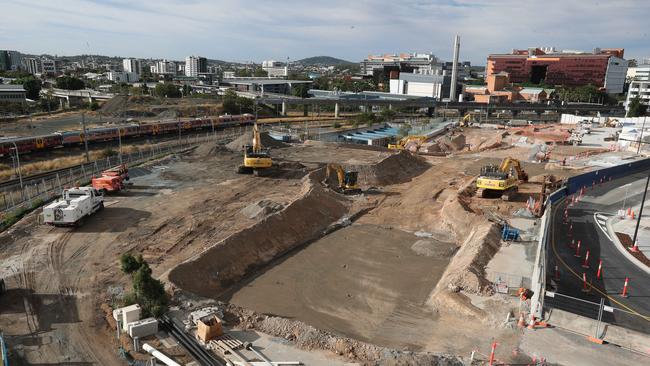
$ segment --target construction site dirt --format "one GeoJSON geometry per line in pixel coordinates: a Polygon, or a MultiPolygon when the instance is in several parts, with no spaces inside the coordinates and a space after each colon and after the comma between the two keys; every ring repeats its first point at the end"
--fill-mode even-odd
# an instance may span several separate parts
{"type": "MultiPolygon", "coordinates": [[[[525,159],[526,148],[491,147],[479,154],[459,151],[450,157],[417,156],[410,153],[315,142],[272,148],[272,157],[285,171],[267,178],[236,174],[243,155],[224,146],[203,145],[185,155],[171,156],[138,168],[140,172],[126,192],[106,199],[106,210],[89,218],[83,226],[69,229],[40,226],[36,211],[0,235],[0,276],[7,282],[8,296],[0,296],[0,324],[11,348],[28,364],[65,363],[121,365],[114,336],[101,311],[102,304],[111,304],[130,288],[128,277],[119,270],[119,255],[126,252],[141,253],[151,265],[155,277],[162,279],[173,294],[224,300],[253,311],[303,323],[343,337],[393,349],[429,352],[445,355],[465,355],[486,342],[486,333],[511,349],[517,347],[520,331],[499,326],[505,313],[517,307],[509,297],[491,297],[478,307],[467,295],[490,295],[491,291],[481,270],[501,244],[484,214],[487,210],[504,217],[525,206],[524,198],[510,202],[478,198],[468,193],[468,186],[483,164],[500,161],[505,154],[525,159]],[[358,171],[362,195],[344,196],[323,185],[322,166],[330,161],[358,171]]],[[[524,163],[531,177],[543,174],[570,175],[574,172],[557,166],[524,163]]],[[[535,193],[535,182],[520,187],[523,192],[535,193]]],[[[521,360],[505,353],[501,360],[521,360]]],[[[370,364],[369,358],[349,360],[370,364]]],[[[475,137],[472,130],[466,130],[467,139],[475,137]]]]}

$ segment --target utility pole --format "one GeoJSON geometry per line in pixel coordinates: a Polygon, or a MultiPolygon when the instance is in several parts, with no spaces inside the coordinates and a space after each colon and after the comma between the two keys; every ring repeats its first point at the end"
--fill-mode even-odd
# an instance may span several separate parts
{"type": "MultiPolygon", "coordinates": [[[[637,150],[637,154],[639,154],[644,130],[646,118],[644,118],[641,131],[639,137],[638,145],[637,150]]],[[[647,190],[647,187],[646,188],[647,190]]]]}
{"type": "Polygon", "coordinates": [[[87,138],[85,120],[85,112],[82,112],[81,117],[81,122],[83,133],[83,138],[85,150],[86,162],[89,163],[90,161],[89,155],[87,138]]]}
{"type": "Polygon", "coordinates": [[[17,146],[15,142],[13,142],[14,147],[16,154],[16,158],[17,162],[18,170],[19,181],[21,189],[21,195],[23,195],[24,194],[23,189],[23,184],[22,175],[19,157],[19,151],[17,146]]]}
{"type": "Polygon", "coordinates": [[[643,212],[644,204],[645,201],[649,183],[650,183],[650,170],[648,173],[648,178],[647,178],[642,200],[636,225],[632,242],[633,246],[635,242],[636,243],[638,231],[640,225],[640,221],[642,217],[643,212]]]}

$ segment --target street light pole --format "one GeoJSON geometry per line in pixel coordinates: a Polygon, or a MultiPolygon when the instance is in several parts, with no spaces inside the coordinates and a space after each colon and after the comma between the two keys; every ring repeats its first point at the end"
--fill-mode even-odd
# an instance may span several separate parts
{"type": "Polygon", "coordinates": [[[623,203],[622,210],[625,210],[626,201],[629,190],[629,188],[631,185],[631,183],[629,183],[624,186],[625,188],[626,186],[626,190],[625,197],[623,203]]]}
{"type": "Polygon", "coordinates": [[[85,114],[86,113],[82,112],[81,117],[81,121],[83,133],[83,138],[85,150],[86,162],[89,163],[90,161],[88,148],[87,135],[86,127],[85,122],[85,114]]]}
{"type": "Polygon", "coordinates": [[[638,231],[640,225],[640,221],[643,213],[644,203],[646,199],[647,189],[648,191],[648,186],[650,182],[650,170],[648,173],[648,178],[647,178],[645,187],[642,200],[636,225],[632,242],[633,246],[635,242],[636,243],[638,231]]]}
{"type": "Polygon", "coordinates": [[[18,169],[19,181],[21,189],[21,194],[23,194],[23,184],[22,175],[19,157],[19,150],[14,140],[13,144],[15,149],[18,169]]]}

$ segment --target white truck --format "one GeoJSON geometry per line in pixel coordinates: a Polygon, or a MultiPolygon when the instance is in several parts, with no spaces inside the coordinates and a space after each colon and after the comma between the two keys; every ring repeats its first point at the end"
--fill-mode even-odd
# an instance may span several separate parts
{"type": "Polygon", "coordinates": [[[63,190],[63,198],[51,203],[43,208],[43,222],[55,226],[76,226],[81,224],[84,218],[104,208],[104,198],[98,191],[91,187],[78,187],[63,190]]]}

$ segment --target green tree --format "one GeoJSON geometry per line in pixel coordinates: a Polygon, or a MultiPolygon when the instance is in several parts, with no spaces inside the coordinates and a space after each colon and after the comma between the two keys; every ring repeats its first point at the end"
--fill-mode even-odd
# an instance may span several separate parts
{"type": "Polygon", "coordinates": [[[56,79],[56,87],[60,89],[73,90],[79,90],[85,87],[84,81],[80,79],[72,76],[63,76],[56,79]]]}
{"type": "Polygon", "coordinates": [[[175,98],[181,97],[181,93],[178,86],[170,83],[160,83],[155,86],[154,92],[157,97],[175,98]]]}
{"type": "Polygon", "coordinates": [[[395,118],[396,114],[396,112],[390,109],[386,108],[387,109],[383,109],[380,113],[382,120],[391,120],[395,118]]]}
{"type": "Polygon", "coordinates": [[[40,80],[33,77],[30,77],[23,80],[22,84],[26,92],[26,98],[34,100],[38,100],[40,96],[40,92],[42,87],[42,84],[40,80]]]}
{"type": "Polygon", "coordinates": [[[645,116],[648,108],[648,106],[644,104],[642,104],[640,99],[638,96],[633,99],[629,102],[628,108],[627,117],[638,117],[645,116]]]}
{"type": "Polygon", "coordinates": [[[147,263],[143,259],[142,255],[134,256],[129,253],[123,253],[120,257],[120,263],[122,272],[129,274],[133,273],[139,269],[142,265],[147,263]]]}
{"type": "Polygon", "coordinates": [[[264,70],[260,67],[261,68],[256,68],[253,72],[253,76],[256,77],[266,77],[268,76],[268,72],[264,70]]]}
{"type": "Polygon", "coordinates": [[[298,84],[297,86],[293,88],[292,93],[292,95],[298,97],[303,98],[307,98],[308,96],[308,88],[306,84],[298,84]]]}

